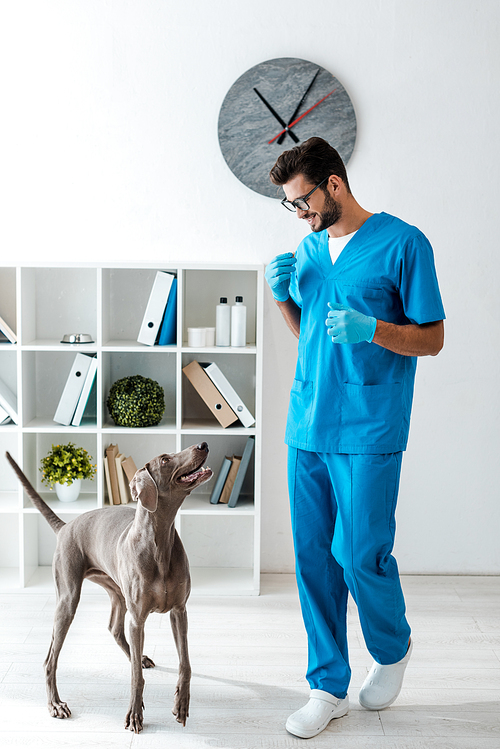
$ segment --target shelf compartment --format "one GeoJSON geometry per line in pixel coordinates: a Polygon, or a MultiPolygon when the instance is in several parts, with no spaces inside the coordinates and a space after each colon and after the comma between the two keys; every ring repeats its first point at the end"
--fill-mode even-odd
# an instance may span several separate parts
{"type": "MultiPolygon", "coordinates": [[[[255,361],[253,357],[235,354],[229,357],[223,354],[201,354],[187,353],[182,355],[182,364],[183,368],[193,361],[204,362],[215,362],[250,412],[255,416],[255,361]]],[[[186,376],[182,374],[182,429],[194,429],[198,423],[200,429],[204,427],[222,428],[207,406],[186,376]]],[[[241,422],[237,421],[223,432],[237,428],[242,428],[241,422]]]]}
{"type": "Polygon", "coordinates": [[[32,268],[21,268],[21,308],[22,332],[21,343],[26,345],[39,343],[43,345],[58,345],[66,333],[89,333],[95,341],[98,329],[97,320],[97,272],[95,268],[70,267],[32,268]]]}
{"type": "MultiPolygon", "coordinates": [[[[23,381],[22,418],[24,427],[31,429],[50,429],[74,431],[79,428],[70,426],[66,427],[57,423],[53,420],[77,352],[64,349],[56,351],[22,351],[22,377],[23,381]]],[[[96,407],[96,384],[95,384],[85,411],[85,419],[82,423],[83,427],[91,425],[95,428],[97,422],[96,407]]],[[[90,354],[95,352],[88,348],[85,353],[90,354]]]]}
{"type": "Polygon", "coordinates": [[[227,297],[229,307],[234,303],[236,296],[242,296],[244,303],[247,308],[247,343],[254,347],[256,340],[256,308],[258,271],[240,270],[214,270],[186,269],[183,274],[184,279],[182,300],[183,310],[183,347],[187,344],[187,327],[215,327],[216,321],[216,307],[219,303],[221,297],[227,297]]]}
{"type": "Polygon", "coordinates": [[[228,429],[221,435],[207,437],[204,433],[184,435],[182,437],[182,450],[193,444],[198,444],[206,440],[209,447],[209,453],[206,464],[212,469],[214,475],[211,480],[196,488],[184,502],[181,509],[181,514],[210,514],[215,512],[219,514],[226,512],[229,516],[233,513],[255,515],[254,498],[255,472],[255,452],[253,452],[244,479],[240,496],[236,507],[230,508],[224,504],[211,505],[210,497],[225,457],[242,456],[248,437],[248,433],[228,433],[228,429]]]}
{"type": "Polygon", "coordinates": [[[158,382],[164,391],[165,405],[165,413],[159,425],[155,427],[149,427],[145,429],[175,429],[176,423],[176,355],[170,352],[163,352],[157,356],[145,356],[141,353],[115,351],[117,352],[103,352],[102,357],[102,380],[103,386],[102,395],[103,399],[102,410],[105,429],[118,429],[110,415],[107,406],[107,402],[111,386],[117,381],[125,377],[140,375],[158,382]]]}
{"type": "Polygon", "coordinates": [[[253,567],[253,540],[254,522],[253,518],[245,515],[217,516],[215,514],[209,517],[205,515],[196,516],[190,515],[181,515],[181,538],[191,566],[196,567],[210,567],[234,569],[249,568],[253,567]]]}
{"type": "MultiPolygon", "coordinates": [[[[56,498],[55,491],[51,492],[42,482],[42,474],[40,470],[41,460],[52,450],[52,445],[65,444],[71,441],[79,447],[83,447],[87,450],[94,465],[98,465],[97,437],[96,433],[88,433],[78,430],[78,432],[48,432],[28,433],[24,434],[23,449],[23,471],[35,489],[57,514],[61,512],[68,512],[73,513],[97,508],[100,489],[99,474],[95,476],[93,480],[88,479],[82,480],[81,498],[72,503],[61,503],[56,498]]],[[[23,491],[23,508],[30,511],[37,512],[28,496],[23,491]]]]}
{"type": "Polygon", "coordinates": [[[177,269],[163,267],[158,269],[144,268],[121,268],[103,269],[102,282],[102,308],[103,312],[102,337],[104,347],[115,346],[128,347],[137,346],[144,350],[157,348],[138,343],[137,339],[157,271],[162,270],[177,275],[177,269]]]}
{"type": "Polygon", "coordinates": [[[150,431],[146,433],[145,429],[141,434],[140,439],[137,439],[137,430],[121,431],[111,430],[103,435],[103,457],[106,448],[111,444],[118,444],[119,451],[127,457],[131,456],[138,470],[148,462],[159,455],[166,453],[176,453],[176,438],[174,434],[164,435],[150,431]]]}

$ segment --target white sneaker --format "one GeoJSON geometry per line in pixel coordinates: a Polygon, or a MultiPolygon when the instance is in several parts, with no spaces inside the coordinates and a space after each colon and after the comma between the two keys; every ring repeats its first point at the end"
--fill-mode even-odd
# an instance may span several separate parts
{"type": "Polygon", "coordinates": [[[384,665],[374,662],[372,667],[359,693],[359,702],[362,707],[371,710],[381,710],[391,705],[397,698],[401,690],[405,671],[413,649],[413,643],[410,639],[410,643],[406,654],[403,659],[394,664],[384,665]]]}
{"type": "Polygon", "coordinates": [[[310,698],[307,704],[289,717],[286,723],[286,730],[290,733],[301,738],[311,738],[317,735],[324,730],[332,719],[341,717],[347,714],[349,707],[349,698],[340,699],[329,693],[321,690],[313,689],[311,692],[310,698]]]}

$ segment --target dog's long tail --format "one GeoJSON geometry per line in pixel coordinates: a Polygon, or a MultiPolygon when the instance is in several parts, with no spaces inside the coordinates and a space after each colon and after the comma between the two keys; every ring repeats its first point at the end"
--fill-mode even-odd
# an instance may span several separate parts
{"type": "Polygon", "coordinates": [[[65,522],[58,517],[45,502],[35,490],[10,454],[6,452],[7,459],[23,485],[34,506],[37,508],[47,521],[54,531],[57,534],[61,528],[65,525],[65,522]]]}

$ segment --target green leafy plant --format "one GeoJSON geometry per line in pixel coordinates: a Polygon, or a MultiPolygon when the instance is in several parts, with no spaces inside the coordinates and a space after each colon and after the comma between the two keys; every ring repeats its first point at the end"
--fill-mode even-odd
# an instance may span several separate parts
{"type": "Polygon", "coordinates": [[[162,387],[154,380],[138,375],[122,378],[112,385],[107,402],[108,409],[115,423],[120,426],[136,428],[154,426],[160,423],[165,410],[164,392],[162,387]]]}
{"type": "Polygon", "coordinates": [[[71,485],[75,479],[93,479],[96,472],[96,465],[91,464],[92,458],[84,448],[80,447],[76,447],[74,443],[70,442],[65,445],[52,445],[52,450],[46,457],[41,460],[41,466],[39,470],[43,473],[42,483],[52,489],[55,483],[71,485]]]}

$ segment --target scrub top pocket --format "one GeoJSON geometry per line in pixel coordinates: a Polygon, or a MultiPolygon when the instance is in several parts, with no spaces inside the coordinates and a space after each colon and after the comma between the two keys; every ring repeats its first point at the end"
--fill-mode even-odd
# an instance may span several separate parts
{"type": "Polygon", "coordinates": [[[358,447],[362,447],[364,452],[370,445],[378,452],[396,452],[402,449],[401,444],[405,441],[403,397],[404,391],[403,383],[372,385],[361,385],[344,383],[341,400],[341,438],[343,449],[347,452],[355,452],[358,447]]]}

